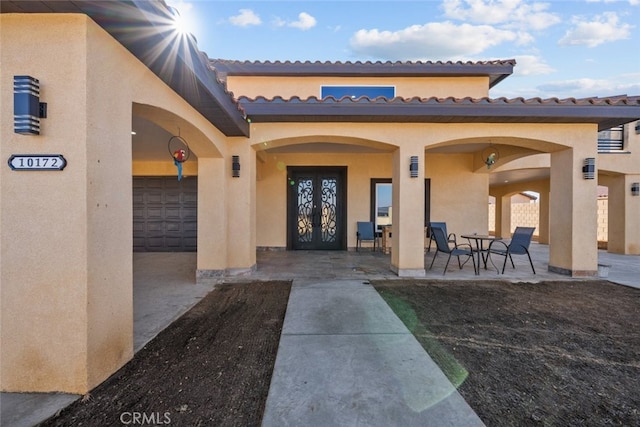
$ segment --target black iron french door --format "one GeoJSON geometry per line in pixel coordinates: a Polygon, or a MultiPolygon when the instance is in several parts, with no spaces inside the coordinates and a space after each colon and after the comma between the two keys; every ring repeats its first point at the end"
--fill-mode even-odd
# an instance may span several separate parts
{"type": "Polygon", "coordinates": [[[346,250],[346,236],[345,232],[346,224],[346,167],[288,167],[288,227],[288,248],[295,250],[346,250]]]}

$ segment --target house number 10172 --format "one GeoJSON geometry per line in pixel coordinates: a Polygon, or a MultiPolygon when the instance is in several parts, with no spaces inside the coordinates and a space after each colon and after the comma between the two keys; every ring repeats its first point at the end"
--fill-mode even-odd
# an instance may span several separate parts
{"type": "Polygon", "coordinates": [[[66,161],[62,155],[13,155],[9,158],[8,163],[12,170],[24,171],[62,170],[63,170],[66,165],[66,161]]]}

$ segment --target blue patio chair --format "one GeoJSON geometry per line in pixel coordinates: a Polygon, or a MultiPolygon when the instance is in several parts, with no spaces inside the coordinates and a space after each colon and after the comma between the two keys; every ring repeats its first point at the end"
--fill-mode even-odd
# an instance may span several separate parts
{"type": "Polygon", "coordinates": [[[527,255],[532,269],[533,273],[536,274],[529,251],[529,247],[531,242],[535,227],[516,227],[511,240],[508,244],[501,240],[495,240],[491,242],[488,249],[489,257],[492,254],[500,255],[505,257],[502,272],[504,274],[508,257],[511,262],[512,266],[515,270],[515,266],[513,262],[512,255],[527,255]],[[505,247],[493,247],[499,244],[503,245],[505,247]]]}
{"type": "Polygon", "coordinates": [[[474,273],[477,271],[473,254],[473,250],[470,244],[456,244],[452,247],[448,244],[450,243],[443,228],[433,226],[431,231],[436,243],[436,251],[435,253],[429,269],[432,269],[435,259],[440,251],[449,255],[444,270],[443,275],[445,275],[452,255],[458,258],[459,269],[461,269],[471,257],[474,268],[474,273]],[[468,256],[467,260],[462,264],[460,260],[460,256],[468,256]]]}
{"type": "Polygon", "coordinates": [[[435,227],[442,228],[447,239],[449,243],[451,243],[455,246],[457,242],[455,233],[447,233],[447,227],[446,222],[429,222],[428,231],[429,236],[430,240],[427,248],[427,252],[430,252],[431,248],[431,243],[435,240],[433,234],[432,229],[435,227]]]}
{"type": "Polygon", "coordinates": [[[357,238],[356,251],[358,251],[363,241],[373,241],[373,249],[374,253],[376,249],[376,244],[377,238],[374,229],[374,222],[357,222],[357,238]]]}

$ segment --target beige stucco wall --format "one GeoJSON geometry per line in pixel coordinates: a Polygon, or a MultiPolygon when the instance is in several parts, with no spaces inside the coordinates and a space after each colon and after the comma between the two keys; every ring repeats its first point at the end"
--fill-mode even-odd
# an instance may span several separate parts
{"type": "Polygon", "coordinates": [[[256,243],[258,247],[281,248],[286,248],[287,166],[347,166],[347,246],[351,248],[356,247],[356,221],[370,221],[370,178],[391,178],[391,154],[334,153],[312,154],[286,153],[272,154],[267,153],[262,161],[258,161],[257,168],[260,177],[257,183],[257,238],[256,243]]]}
{"type": "Polygon", "coordinates": [[[406,77],[380,77],[376,78],[368,77],[301,77],[291,76],[281,77],[227,76],[227,87],[237,97],[244,95],[253,98],[260,96],[268,98],[280,96],[286,99],[297,96],[303,99],[310,97],[321,97],[321,86],[394,86],[396,90],[396,96],[405,98],[422,97],[420,98],[438,97],[442,98],[449,97],[473,97],[478,98],[488,96],[489,88],[489,77],[420,77],[416,78],[406,77]]]}
{"type": "Polygon", "coordinates": [[[431,179],[431,221],[447,221],[447,231],[457,235],[471,233],[486,234],[488,230],[488,211],[486,207],[488,196],[488,173],[473,173],[473,154],[427,154],[426,159],[426,176],[431,179]]]}
{"type": "MultiPolygon", "coordinates": [[[[104,32],[79,15],[4,15],[0,16],[2,36],[2,100],[12,99],[12,75],[25,74],[39,78],[41,85],[41,101],[48,103],[48,118],[41,120],[41,136],[24,136],[12,133],[12,102],[2,103],[2,158],[8,158],[11,154],[46,153],[63,154],[69,164],[62,172],[14,172],[4,166],[0,171],[2,178],[2,389],[12,391],[52,391],[85,392],[131,357],[132,351],[131,239],[131,201],[105,189],[131,188],[130,106],[119,104],[119,96],[126,96],[122,86],[114,84],[119,71],[113,69],[115,62],[104,63],[98,48],[111,42],[104,32]],[[113,86],[105,93],[104,85],[113,86]]],[[[111,44],[110,58],[125,59],[129,55],[120,46],[111,44]]]]}
{"type": "Polygon", "coordinates": [[[168,129],[180,126],[184,136],[194,141],[193,148],[203,159],[225,154],[227,139],[110,36],[84,15],[26,14],[1,14],[0,99],[11,100],[13,96],[12,76],[27,74],[39,79],[41,86],[40,101],[48,103],[48,117],[41,120],[41,136],[26,136],[13,133],[13,102],[1,102],[0,157],[7,159],[13,154],[63,154],[69,165],[62,171],[15,172],[6,166],[0,169],[0,219],[1,387],[3,391],[54,391],[85,393],[125,363],[133,354],[132,251],[132,169],[144,174],[151,170],[148,165],[132,163],[131,120],[136,108],[141,115],[149,115],[168,129]]]}

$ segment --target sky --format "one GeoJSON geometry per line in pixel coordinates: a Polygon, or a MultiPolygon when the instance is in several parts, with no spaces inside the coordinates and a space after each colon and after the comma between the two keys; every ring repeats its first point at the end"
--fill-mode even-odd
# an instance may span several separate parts
{"type": "Polygon", "coordinates": [[[479,61],[516,59],[515,73],[490,90],[490,97],[557,98],[603,97],[621,95],[640,96],[640,0],[585,0],[545,1],[523,0],[313,1],[166,0],[167,4],[176,8],[187,31],[196,37],[199,50],[214,58],[245,61],[329,61],[333,62],[380,61],[479,61]]]}

